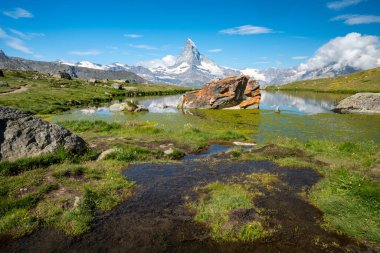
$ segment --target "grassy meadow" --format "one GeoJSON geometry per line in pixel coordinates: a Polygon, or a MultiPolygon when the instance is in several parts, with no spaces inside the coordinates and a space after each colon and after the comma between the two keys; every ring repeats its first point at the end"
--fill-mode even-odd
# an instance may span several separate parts
{"type": "Polygon", "coordinates": [[[360,92],[380,92],[380,68],[377,68],[368,70],[340,76],[332,78],[324,78],[312,80],[304,80],[278,86],[269,86],[265,88],[268,90],[277,90],[300,91],[309,91],[318,92],[333,93],[350,94],[354,94],[360,92]]]}

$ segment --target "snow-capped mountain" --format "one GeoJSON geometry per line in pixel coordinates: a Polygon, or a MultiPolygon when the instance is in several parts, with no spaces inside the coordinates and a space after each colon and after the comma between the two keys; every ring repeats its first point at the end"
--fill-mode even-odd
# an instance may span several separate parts
{"type": "Polygon", "coordinates": [[[273,85],[284,84],[298,80],[313,79],[327,77],[333,77],[339,75],[351,73],[359,70],[352,67],[346,66],[342,66],[338,68],[333,64],[324,67],[311,70],[306,68],[302,64],[292,68],[281,69],[277,68],[269,68],[265,70],[250,69],[248,68],[241,70],[234,69],[220,66],[199,52],[198,48],[192,40],[188,39],[180,55],[175,60],[173,64],[169,66],[163,64],[152,67],[136,66],[119,63],[114,63],[107,65],[96,64],[87,61],[83,61],[76,63],[71,63],[63,61],[58,61],[58,63],[68,65],[88,68],[100,70],[123,71],[130,71],[154,83],[176,84],[194,87],[198,87],[208,82],[213,79],[223,78],[232,75],[248,75],[257,80],[263,85],[273,85]]]}

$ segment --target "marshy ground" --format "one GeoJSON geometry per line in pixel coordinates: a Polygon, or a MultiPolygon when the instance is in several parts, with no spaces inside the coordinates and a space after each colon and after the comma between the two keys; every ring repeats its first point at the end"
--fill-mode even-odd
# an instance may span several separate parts
{"type": "MultiPolygon", "coordinates": [[[[154,164],[150,163],[131,165],[122,173],[127,179],[136,183],[135,194],[110,213],[97,216],[92,230],[79,237],[70,237],[56,229],[43,229],[10,244],[3,252],[179,252],[375,252],[376,250],[344,235],[323,228],[323,215],[321,211],[309,203],[305,196],[321,178],[320,174],[312,169],[281,167],[270,161],[259,161],[231,159],[231,153],[200,159],[192,159],[171,163],[154,164]]],[[[250,155],[251,151],[244,154],[250,155]]]]}

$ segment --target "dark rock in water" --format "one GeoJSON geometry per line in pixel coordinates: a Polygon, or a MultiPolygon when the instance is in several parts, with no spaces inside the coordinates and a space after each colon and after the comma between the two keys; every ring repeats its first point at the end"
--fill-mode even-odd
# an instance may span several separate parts
{"type": "Polygon", "coordinates": [[[60,146],[71,152],[77,154],[81,153],[87,149],[87,145],[84,140],[67,130],[59,126],[40,119],[30,114],[24,113],[15,109],[0,106],[0,160],[14,160],[20,158],[36,156],[49,153],[53,153],[57,151],[60,146]]]}
{"type": "Polygon", "coordinates": [[[9,84],[6,82],[0,81],[0,87],[9,87],[9,84]]]}
{"type": "Polygon", "coordinates": [[[0,77],[4,77],[4,73],[0,68],[0,77]]]}
{"type": "Polygon", "coordinates": [[[230,107],[238,106],[237,109],[250,107],[259,104],[261,95],[258,83],[253,80],[249,80],[249,76],[232,76],[227,78],[208,83],[200,90],[189,92],[183,95],[179,101],[178,107],[183,108],[192,108],[215,109],[229,108],[230,107]]]}
{"type": "Polygon", "coordinates": [[[346,98],[339,102],[337,106],[333,109],[334,112],[345,113],[380,113],[380,93],[358,93],[354,95],[346,98]]]}

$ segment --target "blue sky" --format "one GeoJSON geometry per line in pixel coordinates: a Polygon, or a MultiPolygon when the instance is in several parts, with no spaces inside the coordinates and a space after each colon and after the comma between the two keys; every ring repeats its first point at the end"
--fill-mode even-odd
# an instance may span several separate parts
{"type": "Polygon", "coordinates": [[[236,0],[230,1],[218,0],[172,1],[168,0],[142,1],[103,1],[95,0],[89,1],[67,0],[63,1],[39,0],[0,0],[0,49],[13,56],[50,61],[60,59],[71,61],[87,60],[104,64],[119,62],[130,64],[171,55],[178,55],[187,38],[191,38],[197,45],[201,52],[221,65],[237,68],[247,68],[288,67],[300,64],[313,55],[318,48],[333,38],[355,32],[367,35],[380,36],[380,0],[284,0],[248,1],[236,0]]]}

